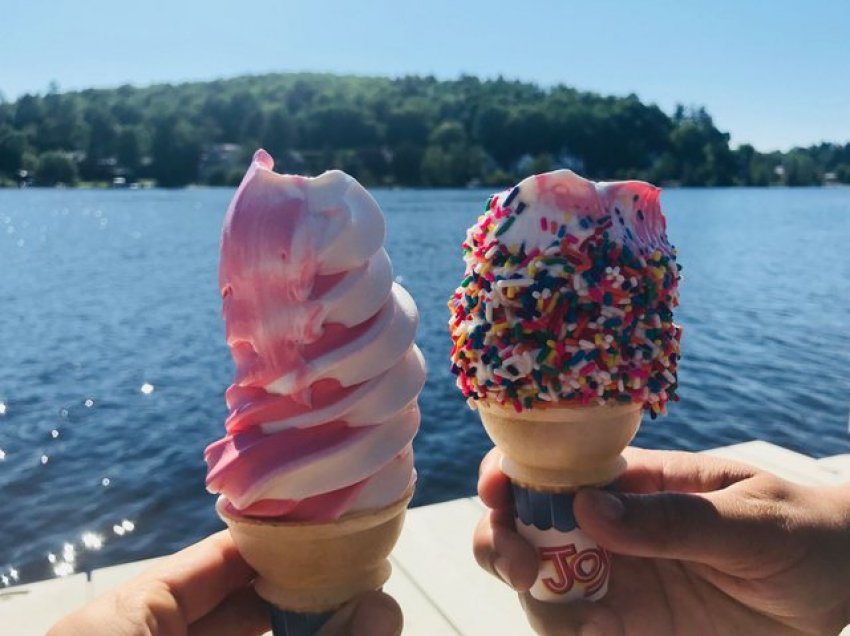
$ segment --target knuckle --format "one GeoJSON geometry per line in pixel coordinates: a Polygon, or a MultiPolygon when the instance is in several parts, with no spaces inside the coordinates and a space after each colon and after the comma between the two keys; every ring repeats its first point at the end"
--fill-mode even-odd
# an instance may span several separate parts
{"type": "Polygon", "coordinates": [[[769,473],[762,473],[752,479],[756,487],[755,491],[761,498],[775,502],[784,502],[790,500],[792,496],[792,488],[790,483],[776,476],[769,473]]]}
{"type": "Polygon", "coordinates": [[[762,522],[765,527],[773,528],[785,534],[792,530],[798,523],[797,505],[798,493],[794,485],[769,473],[763,473],[754,478],[752,487],[748,493],[745,502],[749,509],[749,516],[762,522]]]}

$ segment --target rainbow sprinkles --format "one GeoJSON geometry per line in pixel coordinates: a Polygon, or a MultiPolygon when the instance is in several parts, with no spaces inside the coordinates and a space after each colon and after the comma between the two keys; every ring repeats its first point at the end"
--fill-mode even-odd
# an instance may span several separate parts
{"type": "Polygon", "coordinates": [[[668,400],[677,400],[677,366],[681,328],[673,323],[673,308],[677,306],[679,274],[675,249],[666,238],[666,223],[659,206],[660,189],[640,181],[593,183],[565,169],[528,178],[512,189],[491,196],[482,215],[468,231],[463,246],[466,274],[450,301],[452,341],[452,369],[459,387],[473,406],[478,399],[513,405],[517,411],[555,402],[583,406],[611,402],[643,404],[652,417],[665,412],[668,400]]]}

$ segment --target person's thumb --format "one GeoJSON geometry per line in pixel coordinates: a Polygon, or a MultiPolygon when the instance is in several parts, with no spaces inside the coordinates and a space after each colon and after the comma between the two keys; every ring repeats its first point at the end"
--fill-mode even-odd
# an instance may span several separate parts
{"type": "Polygon", "coordinates": [[[611,552],[632,556],[689,560],[714,565],[728,564],[755,552],[759,542],[764,540],[763,524],[754,516],[745,514],[742,508],[719,493],[701,494],[678,493],[628,494],[587,488],[576,494],[574,510],[578,525],[591,537],[611,552]]]}
{"type": "Polygon", "coordinates": [[[397,636],[402,633],[403,621],[402,612],[397,602],[391,596],[379,591],[365,593],[342,607],[319,631],[317,636],[397,636]]]}

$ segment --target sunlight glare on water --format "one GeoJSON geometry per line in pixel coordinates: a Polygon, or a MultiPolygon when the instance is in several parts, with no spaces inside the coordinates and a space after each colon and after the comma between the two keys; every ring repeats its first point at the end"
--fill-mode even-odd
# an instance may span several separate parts
{"type": "Polygon", "coordinates": [[[86,532],[81,535],[81,540],[85,548],[93,551],[100,550],[103,546],[104,542],[104,538],[103,536],[93,532],[86,532]]]}
{"type": "MultiPolygon", "coordinates": [[[[92,531],[85,531],[80,536],[80,545],[69,542],[63,543],[61,553],[57,555],[54,551],[48,553],[46,559],[54,575],[58,577],[69,575],[77,571],[78,559],[82,553],[92,553],[100,551],[106,543],[105,535],[92,531]]],[[[113,524],[112,531],[116,537],[123,537],[135,530],[135,522],[125,518],[118,523],[113,524]]],[[[17,582],[19,576],[18,569],[10,566],[9,577],[17,582]]]]}
{"type": "Polygon", "coordinates": [[[132,521],[125,519],[119,524],[115,524],[113,527],[113,531],[116,535],[120,536],[124,536],[125,534],[133,532],[135,529],[135,525],[132,521]]]}
{"type": "Polygon", "coordinates": [[[60,561],[54,565],[53,570],[55,577],[62,577],[67,576],[74,573],[74,564],[64,561],[60,561]]]}

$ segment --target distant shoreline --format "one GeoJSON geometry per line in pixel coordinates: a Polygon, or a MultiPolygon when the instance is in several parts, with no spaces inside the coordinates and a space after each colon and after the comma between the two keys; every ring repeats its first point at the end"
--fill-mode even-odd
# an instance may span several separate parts
{"type": "Polygon", "coordinates": [[[526,176],[566,167],[590,179],[637,180],[686,186],[803,186],[850,182],[850,144],[826,143],[780,152],[761,152],[749,144],[730,147],[730,134],[719,129],[704,108],[677,106],[671,114],[634,96],[606,96],[561,85],[549,86],[500,78],[484,80],[469,75],[447,81],[428,76],[389,78],[306,73],[279,73],[173,85],[131,86],[22,96],[13,102],[0,102],[0,187],[24,182],[39,185],[151,181],[164,187],[237,185],[258,146],[270,151],[280,172],[315,175],[334,166],[350,174],[366,185],[410,187],[463,187],[471,183],[493,188],[517,182],[526,176]]]}

